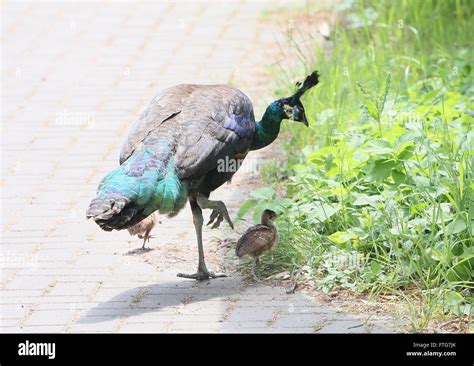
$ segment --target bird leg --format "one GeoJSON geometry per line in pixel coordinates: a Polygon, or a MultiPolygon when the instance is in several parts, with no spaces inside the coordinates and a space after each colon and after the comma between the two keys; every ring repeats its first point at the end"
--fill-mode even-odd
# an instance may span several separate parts
{"type": "Polygon", "coordinates": [[[192,274],[188,274],[180,273],[177,275],[178,277],[194,279],[199,280],[206,280],[211,278],[226,277],[226,275],[222,274],[216,274],[212,272],[208,271],[205,263],[204,256],[203,246],[202,241],[202,233],[203,219],[202,212],[201,208],[196,201],[190,200],[190,203],[193,216],[193,222],[195,227],[198,246],[198,252],[199,256],[198,269],[196,273],[192,274]]]}
{"type": "Polygon", "coordinates": [[[207,225],[213,224],[211,229],[214,229],[220,226],[220,225],[224,218],[232,229],[234,229],[234,226],[231,220],[226,207],[223,201],[216,201],[210,200],[205,196],[199,193],[197,195],[197,202],[199,206],[203,209],[211,209],[213,210],[210,216],[210,219],[207,225]]]}
{"type": "Polygon", "coordinates": [[[257,282],[260,282],[260,279],[256,272],[260,266],[260,264],[259,257],[255,257],[252,269],[252,273],[254,278],[257,282]]]}
{"type": "Polygon", "coordinates": [[[141,249],[144,250],[150,250],[150,248],[146,248],[145,246],[146,242],[150,243],[150,237],[153,237],[150,234],[151,230],[150,228],[143,236],[139,235],[138,234],[139,238],[143,238],[143,244],[141,249]]]}

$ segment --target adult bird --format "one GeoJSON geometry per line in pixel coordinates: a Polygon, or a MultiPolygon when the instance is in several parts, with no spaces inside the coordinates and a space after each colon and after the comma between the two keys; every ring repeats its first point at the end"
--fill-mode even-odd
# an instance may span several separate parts
{"type": "Polygon", "coordinates": [[[267,107],[260,122],[255,121],[252,103],[244,93],[228,86],[183,84],[168,88],[154,98],[133,126],[121,150],[119,167],[110,172],[100,183],[96,196],[91,202],[87,212],[87,218],[91,218],[105,231],[128,229],[158,210],[160,214],[176,215],[189,199],[197,239],[199,259],[197,272],[193,274],[178,274],[178,276],[200,280],[224,276],[208,271],[205,263],[202,239],[203,209],[213,209],[208,225],[213,224],[213,228],[218,227],[224,219],[233,228],[226,206],[222,201],[209,199],[210,193],[231,179],[237,169],[223,169],[221,162],[234,161],[233,167],[238,167],[249,151],[263,148],[275,140],[279,133],[282,120],[287,119],[308,124],[300,97],[309,89],[317,84],[319,75],[316,70],[298,85],[296,93],[289,97],[276,100],[267,107]]]}

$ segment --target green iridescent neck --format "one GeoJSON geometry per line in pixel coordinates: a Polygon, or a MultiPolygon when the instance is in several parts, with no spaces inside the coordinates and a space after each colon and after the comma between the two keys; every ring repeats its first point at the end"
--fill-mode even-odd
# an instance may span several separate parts
{"type": "Polygon", "coordinates": [[[277,137],[279,133],[281,121],[285,118],[285,114],[283,110],[277,100],[268,106],[260,122],[257,122],[255,132],[251,146],[249,150],[255,150],[260,149],[268,145],[274,141],[277,137]]]}

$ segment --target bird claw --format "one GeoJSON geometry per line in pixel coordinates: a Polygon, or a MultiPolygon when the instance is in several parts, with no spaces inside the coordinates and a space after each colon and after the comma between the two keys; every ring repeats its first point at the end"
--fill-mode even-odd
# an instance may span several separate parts
{"type": "Polygon", "coordinates": [[[213,210],[211,214],[208,222],[207,225],[208,227],[217,217],[217,221],[215,222],[219,222],[219,225],[222,220],[222,214],[220,214],[218,210],[213,210]],[[218,217],[218,216],[220,216],[220,222],[218,217]]]}
{"type": "Polygon", "coordinates": [[[191,274],[177,273],[177,277],[185,278],[199,280],[199,281],[206,280],[215,278],[228,277],[224,274],[217,274],[213,272],[205,271],[198,271],[197,273],[191,274]]]}
{"type": "Polygon", "coordinates": [[[223,220],[225,219],[231,228],[231,229],[235,229],[232,221],[231,220],[226,208],[221,209],[214,209],[211,214],[210,217],[209,221],[206,226],[213,224],[211,228],[213,229],[218,228],[223,220]]]}
{"type": "Polygon", "coordinates": [[[201,209],[212,208],[213,210],[210,216],[210,219],[207,225],[213,224],[212,228],[214,229],[220,226],[220,225],[224,218],[232,229],[234,229],[234,226],[231,220],[224,202],[220,201],[212,201],[208,199],[204,194],[198,193],[196,197],[197,202],[201,209]]]}

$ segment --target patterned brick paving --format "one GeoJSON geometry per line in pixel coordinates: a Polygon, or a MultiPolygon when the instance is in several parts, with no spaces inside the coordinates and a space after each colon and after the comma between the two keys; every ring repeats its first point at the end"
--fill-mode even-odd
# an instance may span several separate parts
{"type": "MultiPolygon", "coordinates": [[[[117,2],[5,2],[2,11],[2,169],[1,190],[2,207],[0,332],[351,332],[388,331],[382,322],[363,323],[366,317],[341,313],[300,293],[287,295],[284,288],[258,284],[248,285],[223,257],[218,238],[239,237],[227,228],[205,231],[205,248],[210,269],[228,269],[230,277],[199,283],[175,277],[179,271],[193,271],[197,263],[197,251],[190,212],[187,208],[175,219],[163,219],[150,245],[155,249],[142,255],[127,255],[128,251],[142,245],[125,232],[106,233],[85,219],[85,211],[100,179],[118,163],[118,152],[129,127],[149,101],[159,90],[177,83],[232,83],[249,94],[259,114],[268,98],[262,94],[270,89],[262,72],[270,62],[264,57],[275,48],[274,35],[260,22],[259,14],[274,3],[257,1],[245,2],[117,2]]],[[[245,174],[239,173],[232,185],[223,187],[213,195],[227,202],[233,213],[246,194],[245,174]]]]}

